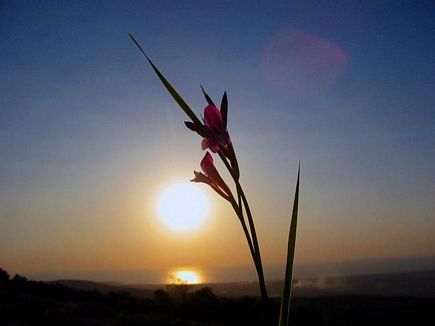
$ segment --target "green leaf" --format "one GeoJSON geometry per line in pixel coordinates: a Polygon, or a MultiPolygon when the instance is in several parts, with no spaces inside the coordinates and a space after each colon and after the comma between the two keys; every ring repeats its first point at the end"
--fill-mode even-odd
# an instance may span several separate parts
{"type": "Polygon", "coordinates": [[[209,105],[214,105],[214,103],[207,93],[205,91],[203,87],[202,86],[201,84],[201,89],[204,96],[209,105]]]}
{"type": "Polygon", "coordinates": [[[129,32],[128,34],[130,38],[142,53],[150,64],[157,75],[167,90],[178,104],[180,107],[189,117],[195,124],[202,125],[201,121],[198,118],[188,105],[176,91],[172,86],[161,73],[158,69],[146,54],[142,48],[139,44],[129,32]]]}
{"type": "Polygon", "coordinates": [[[300,166],[299,164],[296,188],[291,222],[288,241],[287,261],[286,265],[285,280],[282,298],[281,301],[280,315],[279,326],[286,326],[290,325],[289,320],[289,316],[291,296],[293,277],[293,267],[295,248],[297,225],[298,210],[299,192],[300,166]]]}
{"type": "Polygon", "coordinates": [[[224,123],[224,127],[227,128],[227,124],[228,108],[228,103],[227,94],[225,90],[223,97],[222,98],[220,109],[222,117],[223,123],[224,123]]]}

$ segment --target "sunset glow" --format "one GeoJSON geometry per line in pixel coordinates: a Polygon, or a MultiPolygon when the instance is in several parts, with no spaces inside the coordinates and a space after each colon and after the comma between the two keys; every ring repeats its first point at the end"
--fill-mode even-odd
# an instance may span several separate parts
{"type": "Polygon", "coordinates": [[[195,271],[200,283],[256,281],[256,271],[240,220],[233,208],[230,193],[238,204],[237,186],[219,154],[231,164],[239,166],[238,180],[249,202],[259,242],[266,281],[283,279],[294,193],[299,160],[301,165],[300,217],[298,221],[294,277],[316,277],[435,269],[435,19],[435,1],[228,1],[41,1],[0,1],[0,88],[0,266],[13,278],[16,273],[35,280],[74,279],[131,284],[163,284],[180,271],[195,271]],[[200,121],[199,125],[179,107],[130,37],[130,32],[141,45],[144,51],[200,121]],[[224,92],[226,96],[226,114],[221,113],[224,92]],[[208,94],[213,107],[203,95],[201,85],[208,94]],[[238,159],[230,163],[233,150],[238,159]],[[226,151],[216,153],[220,145],[226,151]]]}

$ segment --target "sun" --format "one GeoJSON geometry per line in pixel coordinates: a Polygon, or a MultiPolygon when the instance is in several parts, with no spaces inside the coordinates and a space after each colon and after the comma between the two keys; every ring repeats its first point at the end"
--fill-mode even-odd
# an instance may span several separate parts
{"type": "Polygon", "coordinates": [[[207,197],[201,189],[196,185],[189,183],[174,183],[165,189],[160,196],[157,203],[157,211],[162,222],[170,229],[174,231],[184,232],[194,230],[200,227],[204,222],[209,212],[210,205],[207,197]]]}
{"type": "Polygon", "coordinates": [[[171,282],[175,284],[199,284],[201,281],[198,273],[192,270],[180,270],[175,273],[175,274],[171,276],[171,282]]]}

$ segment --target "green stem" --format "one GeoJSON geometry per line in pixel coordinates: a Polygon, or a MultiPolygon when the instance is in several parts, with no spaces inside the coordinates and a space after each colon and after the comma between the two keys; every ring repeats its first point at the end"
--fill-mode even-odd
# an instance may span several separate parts
{"type": "Polygon", "coordinates": [[[245,236],[247,240],[248,244],[251,254],[252,257],[255,263],[256,260],[256,255],[252,242],[246,223],[243,215],[242,208],[236,204],[234,200],[232,200],[231,203],[241,223],[245,236]]]}
{"type": "Polygon", "coordinates": [[[262,264],[260,249],[257,237],[254,223],[249,205],[243,190],[239,182],[237,180],[236,184],[238,192],[241,196],[243,203],[245,207],[252,238],[254,249],[256,256],[258,267],[257,271],[258,271],[259,282],[261,295],[263,301],[266,306],[268,306],[268,296],[265,284],[264,275],[262,264]]]}
{"type": "Polygon", "coordinates": [[[220,150],[218,153],[232,177],[236,185],[239,204],[239,206],[233,204],[233,206],[244,228],[245,235],[251,248],[253,246],[252,254],[259,281],[259,285],[263,306],[265,325],[268,325],[270,320],[269,311],[268,295],[265,283],[260,250],[250,207],[239,180],[239,174],[234,172],[223,153],[220,150]],[[244,201],[243,202],[248,220],[249,226],[251,232],[249,236],[243,214],[243,209],[240,200],[244,201]],[[236,210],[235,205],[238,209],[236,210]],[[252,244],[249,242],[252,241],[252,244]]]}

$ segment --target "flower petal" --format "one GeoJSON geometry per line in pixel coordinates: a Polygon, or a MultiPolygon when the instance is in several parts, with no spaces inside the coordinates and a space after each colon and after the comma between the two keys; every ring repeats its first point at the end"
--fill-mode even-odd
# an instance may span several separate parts
{"type": "Polygon", "coordinates": [[[212,100],[209,96],[205,91],[203,87],[202,86],[201,84],[201,89],[203,94],[205,98],[208,103],[208,104],[212,104],[214,105],[213,101],[212,100]]]}
{"type": "Polygon", "coordinates": [[[206,152],[206,153],[200,164],[201,168],[206,175],[210,176],[211,175],[207,172],[211,172],[214,173],[214,171],[218,172],[217,171],[214,165],[213,159],[210,153],[208,152],[206,152]]]}
{"type": "Polygon", "coordinates": [[[210,143],[208,138],[204,138],[201,143],[201,147],[203,151],[204,150],[208,148],[210,144],[210,143]]]}
{"type": "Polygon", "coordinates": [[[204,110],[204,122],[206,126],[212,128],[215,132],[220,133],[224,133],[225,129],[223,123],[221,113],[216,107],[214,104],[209,104],[204,110]]]}
{"type": "Polygon", "coordinates": [[[209,146],[208,146],[213,153],[217,153],[219,150],[219,145],[218,145],[214,143],[210,143],[209,146]]]}
{"type": "Polygon", "coordinates": [[[212,182],[212,184],[221,190],[228,196],[232,193],[228,187],[219,174],[219,173],[214,165],[212,156],[208,151],[201,162],[201,168],[207,177],[209,177],[212,182]]]}
{"type": "Polygon", "coordinates": [[[212,182],[212,180],[202,173],[200,172],[194,171],[195,177],[195,178],[189,181],[194,182],[198,182],[207,184],[214,190],[222,197],[227,200],[230,200],[230,196],[221,189],[216,185],[212,182]]]}
{"type": "Polygon", "coordinates": [[[223,97],[222,98],[220,109],[221,114],[223,123],[225,129],[227,129],[227,123],[228,107],[228,103],[227,94],[225,90],[223,97]]]}
{"type": "Polygon", "coordinates": [[[194,179],[190,180],[193,182],[200,182],[205,183],[210,185],[211,183],[211,182],[210,178],[209,178],[201,172],[194,171],[194,175],[195,175],[194,179]]]}

